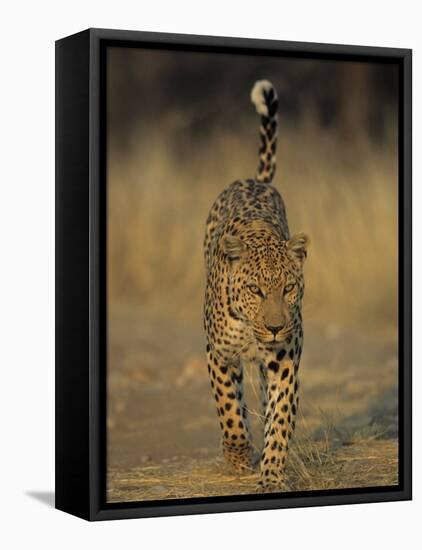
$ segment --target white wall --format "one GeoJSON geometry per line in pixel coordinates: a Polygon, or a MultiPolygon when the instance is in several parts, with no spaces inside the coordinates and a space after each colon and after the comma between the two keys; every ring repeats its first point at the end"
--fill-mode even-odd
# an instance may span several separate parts
{"type": "MultiPolygon", "coordinates": [[[[54,40],[88,27],[100,27],[385,46],[414,48],[414,140],[415,282],[421,274],[418,242],[422,231],[420,180],[421,116],[421,34],[416,1],[361,1],[345,2],[322,0],[287,2],[268,0],[264,2],[232,2],[217,0],[208,3],[180,0],[164,2],[93,1],[49,2],[41,0],[2,4],[0,111],[1,144],[0,179],[0,320],[1,326],[0,355],[0,543],[3,548],[111,548],[133,546],[153,547],[224,548],[238,541],[239,547],[303,548],[396,548],[421,539],[418,522],[422,516],[419,469],[415,473],[415,502],[397,503],[115,522],[90,524],[58,512],[30,496],[28,492],[48,492],[53,490],[53,464],[54,250],[54,40]]],[[[421,353],[418,348],[420,315],[415,313],[414,393],[421,389],[419,367],[421,353]]],[[[416,399],[414,415],[415,431],[415,464],[417,469],[421,459],[420,424],[421,410],[420,399],[416,399]]],[[[422,292],[415,286],[415,310],[422,307],[422,292]]]]}

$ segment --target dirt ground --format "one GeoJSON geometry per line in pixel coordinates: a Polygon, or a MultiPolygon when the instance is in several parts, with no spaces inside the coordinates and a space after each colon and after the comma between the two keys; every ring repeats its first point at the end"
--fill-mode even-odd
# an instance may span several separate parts
{"type": "MultiPolygon", "coordinates": [[[[199,322],[145,311],[136,307],[111,309],[109,324],[108,396],[108,466],[107,497],[110,502],[131,501],[255,493],[256,471],[246,475],[235,474],[221,459],[219,429],[204,358],[204,338],[199,322]]],[[[305,345],[301,367],[301,405],[296,432],[287,464],[287,491],[378,486],[390,486],[398,483],[398,448],[397,343],[394,331],[369,332],[360,326],[352,330],[337,325],[315,326],[305,324],[305,345]]],[[[254,441],[258,449],[261,443],[257,410],[255,373],[247,371],[246,375],[248,404],[253,420],[254,441]]]]}

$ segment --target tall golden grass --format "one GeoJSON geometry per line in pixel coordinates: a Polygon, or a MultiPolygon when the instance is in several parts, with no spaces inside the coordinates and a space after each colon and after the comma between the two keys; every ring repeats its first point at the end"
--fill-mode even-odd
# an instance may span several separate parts
{"type": "MultiPolygon", "coordinates": [[[[109,299],[112,306],[130,302],[161,311],[170,310],[177,315],[200,318],[204,280],[203,251],[202,245],[205,221],[209,208],[219,193],[235,179],[253,176],[256,168],[258,140],[256,118],[249,116],[234,129],[222,127],[196,140],[188,133],[189,123],[186,116],[173,113],[155,126],[147,136],[142,131],[123,154],[109,141],[108,158],[108,265],[109,299]]],[[[278,148],[278,166],[274,184],[285,200],[291,233],[303,231],[310,235],[311,245],[305,270],[306,282],[305,314],[308,320],[344,324],[369,321],[391,326],[395,324],[397,297],[397,200],[398,187],[397,164],[397,131],[392,121],[383,142],[374,143],[363,134],[347,138],[337,131],[322,130],[310,114],[294,129],[281,126],[278,148]]]]}

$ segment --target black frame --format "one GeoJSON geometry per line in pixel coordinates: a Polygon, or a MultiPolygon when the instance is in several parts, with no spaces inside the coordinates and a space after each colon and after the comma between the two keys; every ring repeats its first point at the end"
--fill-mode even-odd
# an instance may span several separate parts
{"type": "Polygon", "coordinates": [[[56,42],[56,508],[88,520],[99,520],[343,504],[409,500],[412,496],[411,306],[411,184],[412,140],[411,114],[412,90],[412,50],[404,49],[307,43],[95,29],[89,29],[56,42]],[[394,487],[375,487],[277,494],[226,496],[125,503],[105,503],[106,417],[106,214],[105,157],[106,120],[105,111],[105,52],[108,45],[132,47],[150,47],[176,50],[213,51],[247,54],[398,63],[400,78],[399,111],[399,376],[399,485],[394,487]]]}

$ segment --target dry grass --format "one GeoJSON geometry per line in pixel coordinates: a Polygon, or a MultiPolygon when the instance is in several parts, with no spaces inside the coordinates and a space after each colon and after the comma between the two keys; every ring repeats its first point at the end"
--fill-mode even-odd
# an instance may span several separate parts
{"type": "MultiPolygon", "coordinates": [[[[259,477],[257,471],[250,474],[240,474],[233,472],[220,456],[196,458],[189,456],[181,457],[177,456],[171,459],[125,469],[113,467],[108,470],[108,489],[107,496],[109,502],[123,502],[147,500],[254,494],[259,477]]],[[[398,450],[396,441],[385,440],[365,441],[349,446],[332,447],[329,440],[316,442],[309,439],[302,439],[295,442],[290,451],[286,474],[286,485],[285,492],[296,491],[306,491],[383,486],[393,486],[398,484],[398,450]]]]}
{"type": "MultiPolygon", "coordinates": [[[[374,430],[370,434],[364,430],[347,431],[338,427],[330,414],[320,409],[316,416],[320,428],[319,433],[313,432],[306,417],[300,412],[298,419],[298,427],[289,452],[286,471],[285,492],[290,492],[398,485],[398,445],[396,439],[384,439],[382,430],[374,430]]],[[[122,468],[119,464],[108,468],[108,502],[115,502],[250,494],[254,494],[259,476],[258,471],[240,474],[236,472],[225,462],[220,454],[215,455],[215,449],[202,448],[188,455],[174,456],[158,460],[145,455],[139,458],[136,465],[122,468]]],[[[249,409],[256,437],[257,427],[262,427],[262,417],[253,406],[249,409]]],[[[257,381],[255,376],[249,376],[248,385],[255,395],[257,381]]],[[[254,440],[256,451],[260,447],[259,438],[254,440]]],[[[191,421],[199,427],[201,420],[196,418],[191,421]]],[[[257,395],[251,402],[256,403],[257,395]]]]}
{"type": "MultiPolygon", "coordinates": [[[[193,321],[174,322],[174,316],[147,315],[142,307],[133,307],[113,316],[110,325],[111,329],[108,384],[108,496],[111,501],[173,498],[254,493],[257,475],[239,476],[228,469],[220,457],[219,428],[204,358],[202,329],[193,321]],[[162,346],[159,334],[165,334],[169,345],[162,346]]],[[[384,336],[375,338],[357,331],[336,337],[309,328],[301,370],[301,403],[296,430],[287,465],[287,487],[291,491],[349,487],[384,486],[397,483],[398,468],[397,453],[397,353],[395,341],[390,342],[384,336]]],[[[245,378],[247,402],[257,451],[262,446],[262,419],[258,411],[258,375],[251,369],[247,369],[245,378]]]]}

